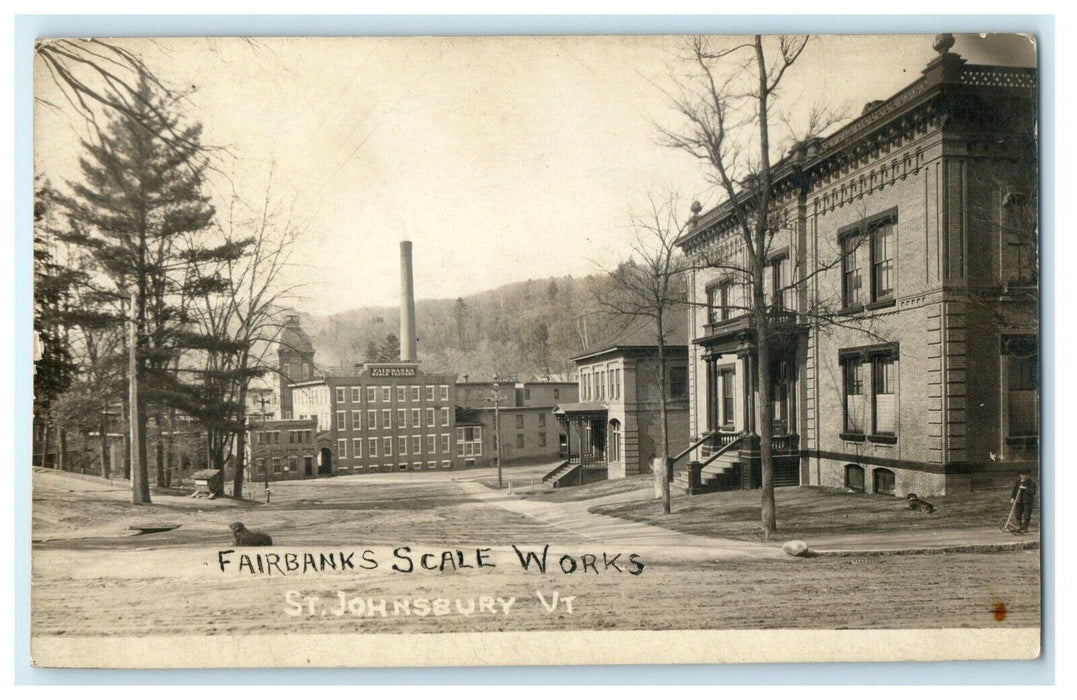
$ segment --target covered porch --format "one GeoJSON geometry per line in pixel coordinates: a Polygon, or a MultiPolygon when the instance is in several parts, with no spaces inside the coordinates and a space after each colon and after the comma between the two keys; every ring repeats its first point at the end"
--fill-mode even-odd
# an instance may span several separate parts
{"type": "MultiPolygon", "coordinates": [[[[697,432],[689,448],[674,457],[673,469],[679,483],[691,492],[735,488],[759,488],[761,483],[761,460],[758,364],[754,330],[747,315],[707,327],[709,334],[693,342],[703,349],[701,373],[704,383],[701,410],[696,425],[697,432]]],[[[799,484],[800,437],[799,433],[798,384],[804,368],[799,356],[799,338],[803,336],[792,312],[780,312],[773,327],[776,331],[770,349],[769,371],[772,391],[771,451],[774,457],[775,483],[780,486],[799,484]]]]}
{"type": "Polygon", "coordinates": [[[555,417],[564,430],[567,438],[567,454],[562,455],[571,464],[579,464],[585,467],[603,468],[607,467],[608,449],[608,434],[607,427],[608,409],[604,404],[597,402],[582,402],[580,403],[560,404],[554,408],[555,417]]]}

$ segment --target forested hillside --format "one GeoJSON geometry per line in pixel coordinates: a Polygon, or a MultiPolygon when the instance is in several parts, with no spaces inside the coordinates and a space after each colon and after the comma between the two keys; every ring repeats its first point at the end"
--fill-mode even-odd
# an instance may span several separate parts
{"type": "MultiPolygon", "coordinates": [[[[462,298],[416,301],[418,355],[426,371],[447,371],[476,380],[491,378],[495,373],[506,377],[515,376],[522,380],[547,374],[567,374],[573,365],[567,359],[601,341],[626,321],[610,317],[600,312],[596,300],[611,290],[608,276],[593,275],[583,278],[561,277],[515,283],[462,298]]],[[[399,330],[399,307],[361,308],[329,316],[309,316],[302,318],[316,350],[316,362],[321,366],[348,366],[372,359],[393,359],[399,330]]]]}

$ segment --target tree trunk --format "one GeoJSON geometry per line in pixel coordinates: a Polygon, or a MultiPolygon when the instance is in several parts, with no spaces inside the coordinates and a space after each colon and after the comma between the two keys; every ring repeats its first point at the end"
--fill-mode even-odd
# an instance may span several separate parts
{"type": "Polygon", "coordinates": [[[159,410],[154,416],[154,420],[157,431],[157,437],[155,443],[155,459],[156,475],[155,482],[159,487],[165,485],[164,454],[164,446],[163,442],[164,428],[162,424],[162,415],[159,410]]]}
{"type": "Polygon", "coordinates": [[[235,471],[233,479],[233,497],[240,498],[242,497],[245,476],[244,472],[246,461],[246,433],[245,428],[236,435],[236,450],[235,471]]]}
{"type": "Polygon", "coordinates": [[[175,438],[174,434],[175,430],[175,408],[169,409],[168,430],[166,441],[166,486],[171,486],[175,459],[175,438]]]}
{"type": "Polygon", "coordinates": [[[122,458],[124,479],[129,481],[131,478],[131,445],[130,436],[131,432],[130,425],[130,404],[129,397],[127,392],[123,392],[122,406],[123,416],[122,424],[123,432],[123,454],[122,458]]]}
{"type": "Polygon", "coordinates": [[[759,394],[757,405],[757,423],[760,445],[762,505],[761,506],[761,523],[765,540],[769,540],[776,529],[773,458],[772,448],[773,422],[772,384],[770,371],[771,355],[769,325],[762,286],[762,279],[760,275],[758,284],[753,284],[754,307],[753,312],[756,330],[756,346],[757,352],[756,377],[759,394]]]}
{"type": "Polygon", "coordinates": [[[88,430],[84,429],[80,430],[81,446],[82,456],[81,454],[80,473],[85,474],[91,462],[90,455],[88,430]]]}
{"type": "Polygon", "coordinates": [[[49,442],[49,424],[46,418],[42,420],[41,455],[40,466],[45,467],[49,466],[48,454],[49,442]]]}
{"type": "Polygon", "coordinates": [[[57,431],[58,435],[58,443],[57,447],[58,451],[58,468],[65,471],[68,467],[66,429],[60,426],[57,431]]]}
{"type": "Polygon", "coordinates": [[[110,460],[108,438],[108,417],[107,408],[102,412],[100,427],[99,440],[101,455],[101,476],[106,479],[110,478],[110,460]]]}
{"type": "Polygon", "coordinates": [[[146,432],[147,420],[147,412],[145,400],[140,392],[137,401],[137,419],[139,426],[137,450],[139,463],[137,478],[138,482],[137,503],[151,504],[151,497],[148,478],[148,444],[146,432]]]}
{"type": "Polygon", "coordinates": [[[659,462],[656,466],[661,469],[662,476],[660,480],[663,511],[666,515],[671,513],[671,495],[670,491],[671,473],[669,455],[669,445],[667,411],[667,389],[664,332],[664,314],[659,310],[657,317],[658,345],[658,362],[660,427],[661,444],[660,449],[659,462]]]}

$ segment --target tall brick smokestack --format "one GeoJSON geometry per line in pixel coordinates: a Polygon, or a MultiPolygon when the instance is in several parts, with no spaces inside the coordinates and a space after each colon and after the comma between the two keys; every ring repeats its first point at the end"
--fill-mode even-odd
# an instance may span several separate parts
{"type": "Polygon", "coordinates": [[[401,261],[401,309],[400,344],[401,362],[416,362],[417,356],[414,292],[412,265],[412,241],[400,241],[401,261]]]}

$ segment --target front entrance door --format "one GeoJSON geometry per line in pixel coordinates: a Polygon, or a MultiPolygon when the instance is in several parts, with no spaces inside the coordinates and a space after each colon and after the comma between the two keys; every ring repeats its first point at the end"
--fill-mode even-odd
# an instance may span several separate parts
{"type": "Polygon", "coordinates": [[[332,452],[328,447],[324,447],[319,452],[318,475],[332,475],[332,452]]]}

